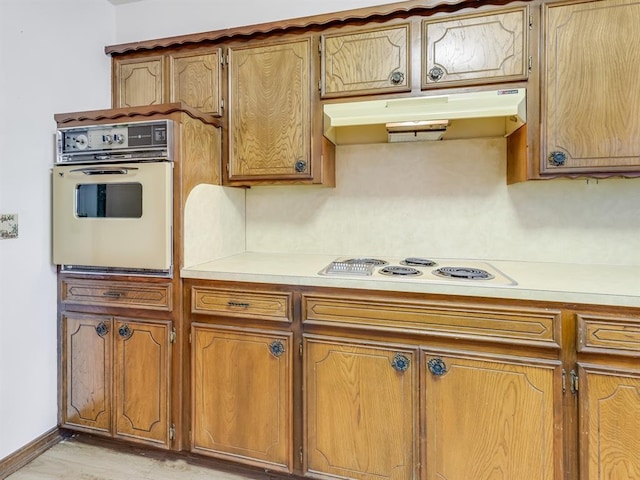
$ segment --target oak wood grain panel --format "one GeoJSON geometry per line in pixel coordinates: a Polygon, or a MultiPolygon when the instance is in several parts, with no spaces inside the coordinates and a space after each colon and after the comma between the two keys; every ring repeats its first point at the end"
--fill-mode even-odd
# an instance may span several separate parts
{"type": "Polygon", "coordinates": [[[423,88],[435,88],[452,84],[471,83],[488,83],[526,79],[528,72],[528,10],[526,6],[487,13],[429,19],[423,21],[423,67],[422,76],[423,88]],[[440,69],[442,76],[438,77],[431,75],[433,69],[440,69]]]}
{"type": "Polygon", "coordinates": [[[480,359],[465,355],[442,354],[426,350],[425,355],[426,362],[438,359],[445,363],[446,372],[440,376],[427,371],[425,387],[426,449],[426,480],[459,479],[490,480],[496,479],[563,480],[563,454],[562,441],[554,433],[562,428],[561,415],[555,406],[561,399],[561,362],[518,361],[499,359],[480,359]]]}
{"type": "Polygon", "coordinates": [[[116,317],[113,324],[114,348],[114,397],[115,407],[114,436],[137,442],[148,443],[161,448],[169,448],[169,382],[171,359],[169,335],[171,322],[148,322],[116,317]],[[128,327],[129,333],[122,330],[128,327]]]}
{"type": "Polygon", "coordinates": [[[604,0],[573,4],[544,4],[543,9],[545,24],[545,68],[542,82],[543,96],[543,155],[541,172],[640,171],[640,90],[628,86],[640,84],[640,69],[636,68],[640,61],[640,2],[628,0],[604,0]],[[562,166],[552,159],[553,151],[566,156],[562,166]]]}
{"type": "Polygon", "coordinates": [[[139,282],[129,282],[70,279],[64,279],[61,284],[61,299],[64,304],[72,304],[133,307],[146,309],[172,311],[172,284],[156,285],[139,282]]]}
{"type": "Polygon", "coordinates": [[[640,370],[616,371],[594,365],[578,364],[579,375],[580,445],[580,480],[630,480],[640,477],[640,401],[640,370]]]}
{"type": "Polygon", "coordinates": [[[165,103],[165,82],[164,78],[165,60],[163,56],[146,57],[138,58],[114,58],[114,107],[132,107],[144,105],[156,105],[165,103]]]}
{"type": "Polygon", "coordinates": [[[318,478],[348,478],[360,480],[409,480],[417,477],[417,381],[418,367],[414,350],[399,346],[374,346],[347,340],[304,336],[304,386],[305,448],[305,474],[318,478]],[[407,371],[397,371],[392,365],[395,354],[402,354],[409,362],[407,371]]]}
{"type": "Polygon", "coordinates": [[[293,354],[291,333],[238,329],[213,328],[207,325],[194,323],[192,327],[192,384],[191,448],[194,452],[283,472],[291,472],[293,465],[293,442],[292,419],[293,403],[292,382],[293,354]],[[281,353],[276,355],[270,349],[274,341],[282,347],[281,353]]]}
{"type": "Polygon", "coordinates": [[[627,318],[594,316],[577,314],[578,336],[577,348],[579,352],[602,353],[640,357],[640,318],[627,318]]]}
{"type": "Polygon", "coordinates": [[[229,49],[229,79],[230,99],[229,122],[229,178],[258,177],[289,177],[308,178],[310,174],[311,123],[310,38],[302,38],[301,40],[267,45],[234,47],[229,49]],[[307,162],[304,171],[298,173],[294,164],[299,161],[307,162]]]}
{"type": "Polygon", "coordinates": [[[217,116],[222,116],[221,89],[221,64],[222,48],[215,48],[204,51],[188,51],[181,53],[173,53],[169,55],[169,77],[171,82],[170,95],[170,102],[181,102],[205,112],[217,116]]]}
{"type": "Polygon", "coordinates": [[[249,291],[226,289],[216,289],[194,286],[192,290],[192,307],[191,312],[195,313],[245,318],[256,318],[268,320],[292,322],[292,292],[249,291]]]}
{"type": "Polygon", "coordinates": [[[411,75],[409,69],[410,47],[410,24],[404,24],[391,27],[379,28],[349,33],[340,33],[326,34],[322,36],[322,96],[326,97],[402,91],[409,91],[411,75]]]}
{"type": "Polygon", "coordinates": [[[112,325],[110,317],[85,315],[67,313],[62,315],[62,342],[63,362],[61,370],[62,378],[62,426],[107,434],[111,431],[112,365],[112,325]],[[102,323],[107,329],[104,335],[99,335],[96,329],[102,323]]]}
{"type": "Polygon", "coordinates": [[[549,309],[493,307],[470,304],[383,300],[316,296],[303,295],[303,322],[309,324],[337,325],[378,330],[422,332],[431,335],[545,347],[559,349],[561,334],[560,310],[549,309]]]}

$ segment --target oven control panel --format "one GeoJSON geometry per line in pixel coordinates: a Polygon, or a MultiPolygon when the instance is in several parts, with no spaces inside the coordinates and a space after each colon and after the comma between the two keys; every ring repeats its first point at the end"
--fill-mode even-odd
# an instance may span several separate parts
{"type": "Polygon", "coordinates": [[[63,128],[57,131],[57,163],[71,163],[95,161],[143,160],[150,157],[171,160],[171,148],[173,125],[172,120],[160,120],[156,121],[84,126],[63,128]]]}

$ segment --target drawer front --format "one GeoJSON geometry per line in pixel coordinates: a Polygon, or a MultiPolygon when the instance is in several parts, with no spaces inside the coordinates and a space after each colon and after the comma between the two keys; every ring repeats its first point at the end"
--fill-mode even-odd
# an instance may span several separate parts
{"type": "Polygon", "coordinates": [[[496,307],[466,304],[366,299],[347,299],[336,297],[303,296],[303,322],[307,324],[330,325],[409,333],[422,333],[439,337],[460,338],[560,349],[561,331],[561,310],[496,307]]]}
{"type": "Polygon", "coordinates": [[[588,353],[604,353],[640,357],[640,318],[629,318],[593,316],[577,314],[578,330],[577,351],[588,353]]]}
{"type": "Polygon", "coordinates": [[[192,313],[215,315],[230,317],[252,318],[277,321],[292,322],[292,294],[287,292],[257,291],[248,291],[204,288],[200,287],[192,287],[192,313]]]}
{"type": "Polygon", "coordinates": [[[172,311],[172,284],[161,285],[106,281],[62,280],[61,296],[62,302],[66,304],[75,304],[132,307],[168,311],[172,311]]]}

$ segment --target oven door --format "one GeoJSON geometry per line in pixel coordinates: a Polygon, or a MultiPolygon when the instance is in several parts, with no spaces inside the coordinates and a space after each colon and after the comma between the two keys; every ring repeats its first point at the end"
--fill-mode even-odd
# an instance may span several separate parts
{"type": "Polygon", "coordinates": [[[84,267],[89,271],[112,270],[171,273],[172,263],[172,172],[173,164],[169,162],[148,162],[93,165],[58,165],[53,168],[53,263],[80,270],[84,267]]]}

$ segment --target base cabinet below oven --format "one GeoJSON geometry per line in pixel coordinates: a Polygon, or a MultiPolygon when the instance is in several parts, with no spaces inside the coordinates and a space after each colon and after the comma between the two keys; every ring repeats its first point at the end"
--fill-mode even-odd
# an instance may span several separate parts
{"type": "Polygon", "coordinates": [[[169,422],[169,372],[171,352],[170,347],[171,322],[145,320],[116,316],[68,312],[62,312],[62,385],[61,426],[67,428],[110,436],[138,443],[147,444],[162,448],[169,448],[173,430],[169,422]]]}

